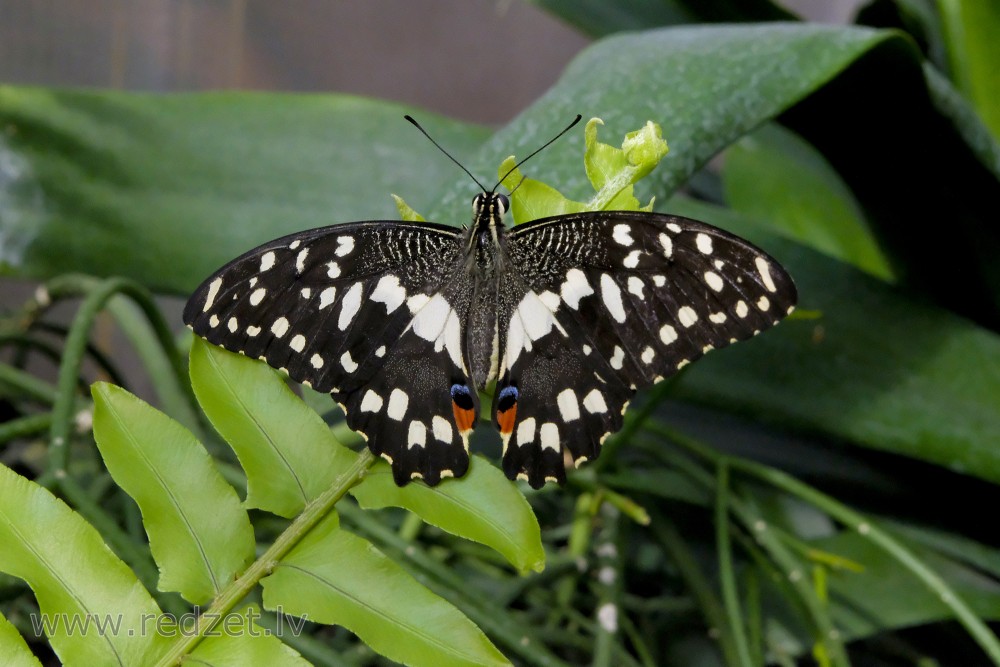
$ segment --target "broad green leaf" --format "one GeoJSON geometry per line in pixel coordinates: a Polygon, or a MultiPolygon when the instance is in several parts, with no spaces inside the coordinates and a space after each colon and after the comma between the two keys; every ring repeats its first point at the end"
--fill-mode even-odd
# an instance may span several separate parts
{"type": "MultiPolygon", "coordinates": [[[[907,627],[951,618],[951,611],[936,595],[915,581],[912,575],[871,541],[856,533],[844,531],[833,537],[808,542],[810,546],[863,564],[864,572],[837,570],[829,572],[828,579],[831,593],[832,611],[837,627],[847,640],[870,636],[888,629],[907,627]]],[[[916,556],[943,578],[982,618],[989,620],[1000,619],[1000,582],[954,560],[918,546],[909,545],[914,551],[916,556]]]]}
{"type": "Polygon", "coordinates": [[[320,623],[341,625],[353,632],[374,650],[392,660],[413,666],[502,665],[510,664],[475,625],[456,608],[421,585],[393,561],[365,540],[339,528],[337,514],[331,513],[274,568],[273,573],[262,581],[265,609],[276,609],[320,623]]]}
{"type": "MultiPolygon", "coordinates": [[[[671,152],[638,190],[663,197],[671,193],[728,144],[807,97],[867,54],[887,47],[898,51],[904,40],[887,32],[806,24],[766,24],[742,26],[705,26],[659,29],[613,36],[595,43],[572,61],[556,85],[517,118],[484,143],[467,166],[475,173],[491,171],[499,155],[525,155],[553,136],[577,112],[604,120],[604,136],[619,137],[651,120],[660,125],[671,152]]],[[[577,200],[590,190],[578,159],[584,138],[573,131],[525,165],[525,173],[535,176],[577,200]]],[[[468,183],[457,176],[428,219],[439,217],[467,198],[468,183]]],[[[919,72],[915,58],[909,65],[919,72]]]]}
{"type": "Polygon", "coordinates": [[[248,491],[245,503],[248,507],[263,509],[285,517],[294,517],[311,500],[328,488],[338,476],[352,465],[355,455],[337,441],[321,418],[295,395],[277,373],[262,363],[222,349],[196,337],[191,351],[190,371],[193,388],[200,404],[216,429],[235,451],[247,475],[248,491]]]}
{"type": "Polygon", "coordinates": [[[0,655],[4,655],[4,664],[8,667],[41,667],[41,664],[31,651],[24,639],[17,630],[4,616],[0,613],[0,655]]]}
{"type": "Polygon", "coordinates": [[[664,208],[713,223],[747,237],[770,252],[788,269],[799,287],[801,309],[821,313],[820,319],[790,319],[755,339],[711,354],[692,366],[678,383],[677,392],[681,398],[867,446],[935,463],[1000,484],[1000,450],[993,444],[1000,441],[1000,336],[815,251],[769,235],[734,212],[675,198],[664,208]]]}
{"type": "Polygon", "coordinates": [[[25,580],[32,589],[37,600],[51,645],[64,665],[153,665],[166,648],[166,640],[151,631],[160,610],[132,572],[106,545],[97,531],[47,490],[0,465],[0,567],[1,571],[25,580]]]}
{"type": "Polygon", "coordinates": [[[727,203],[733,208],[758,220],[767,222],[785,235],[834,257],[853,264],[882,279],[891,280],[892,271],[868,228],[864,215],[850,191],[821,155],[795,134],[775,124],[768,124],[741,139],[726,151],[723,178],[727,203]]]}
{"type": "Polygon", "coordinates": [[[794,17],[787,10],[767,0],[743,0],[739,3],[728,0],[618,0],[611,2],[604,0],[530,0],[592,36],[601,36],[624,30],[638,30],[669,25],[713,21],[721,22],[786,20],[794,17]]]}
{"type": "Polygon", "coordinates": [[[472,456],[469,473],[460,480],[448,480],[434,487],[418,483],[399,488],[394,482],[389,467],[381,461],[374,466],[362,483],[350,490],[364,509],[375,509],[391,506],[401,507],[413,512],[427,522],[455,535],[487,545],[500,553],[521,572],[544,570],[545,556],[540,537],[540,529],[533,511],[517,487],[505,477],[500,470],[479,456],[472,456]]]}
{"type": "Polygon", "coordinates": [[[994,0],[937,0],[949,58],[951,78],[971,102],[992,132],[995,139],[1000,141],[1000,73],[997,66],[1000,61],[1000,46],[997,42],[997,37],[1000,32],[1000,4],[994,0]]]}
{"type": "MultiPolygon", "coordinates": [[[[200,642],[184,662],[201,666],[214,667],[307,667],[311,664],[279,638],[256,622],[262,616],[257,605],[249,605],[242,609],[233,610],[220,620],[220,624],[212,631],[212,635],[200,642]]],[[[289,629],[290,634],[296,630],[289,629]]]]}
{"type": "Polygon", "coordinates": [[[486,129],[394,104],[345,95],[236,93],[160,94],[56,90],[0,86],[0,160],[5,166],[0,189],[0,272],[40,278],[67,272],[129,276],[157,290],[185,294],[219,266],[252,247],[286,233],[345,221],[397,217],[389,192],[395,192],[425,208],[440,182],[454,174],[456,168],[403,119],[405,112],[417,115],[430,133],[459,157],[467,153],[490,133],[486,129]]]}
{"type": "Polygon", "coordinates": [[[234,489],[224,481],[204,447],[187,429],[125,390],[99,381],[92,386],[94,402],[94,436],[108,470],[117,484],[133,498],[140,508],[151,551],[160,571],[159,590],[179,592],[190,603],[203,604],[211,600],[236,577],[253,557],[255,544],[253,529],[234,489]]]}

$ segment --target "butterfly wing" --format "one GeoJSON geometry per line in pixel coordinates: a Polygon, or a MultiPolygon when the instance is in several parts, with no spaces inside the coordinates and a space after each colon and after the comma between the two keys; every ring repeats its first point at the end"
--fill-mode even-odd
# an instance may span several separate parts
{"type": "Polygon", "coordinates": [[[455,407],[452,386],[470,386],[464,360],[462,328],[471,299],[451,276],[460,266],[460,232],[442,225],[373,221],[322,228],[295,234],[262,245],[223,267],[197,289],[185,307],[184,320],[200,336],[229,350],[263,360],[317,391],[328,392],[345,408],[348,425],[365,436],[372,451],[391,461],[395,480],[401,484],[420,476],[433,485],[449,473],[460,477],[468,467],[466,424],[478,414],[478,398],[473,390],[461,411],[455,407]]]}
{"type": "Polygon", "coordinates": [[[793,281],[777,262],[750,243],[715,227],[682,217],[638,212],[591,212],[533,221],[512,231],[506,248],[517,279],[504,289],[517,296],[500,321],[503,355],[493,417],[505,440],[504,469],[511,478],[520,475],[536,487],[552,480],[563,481],[565,454],[575,463],[596,457],[603,439],[621,427],[623,410],[634,391],[664,379],[707,352],[753,336],[774,325],[794,308],[797,296],[793,281]],[[510,411],[510,398],[515,399],[513,417],[510,411]]]}

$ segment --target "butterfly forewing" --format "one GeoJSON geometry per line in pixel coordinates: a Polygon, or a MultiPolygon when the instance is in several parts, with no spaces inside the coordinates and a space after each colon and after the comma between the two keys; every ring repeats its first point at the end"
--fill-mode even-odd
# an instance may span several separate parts
{"type": "Polygon", "coordinates": [[[495,401],[495,418],[505,437],[504,467],[509,475],[525,477],[534,487],[551,478],[562,479],[564,452],[573,463],[596,456],[605,437],[621,427],[621,414],[633,392],[669,376],[707,352],[750,337],[777,323],[795,306],[796,290],[789,276],[773,259],[748,242],[711,226],[681,217],[635,212],[592,212],[541,220],[517,228],[508,239],[508,252],[517,272],[522,307],[503,314],[499,330],[508,334],[500,348],[505,354],[498,378],[498,394],[517,398],[515,413],[497,411],[507,404],[495,401]]]}
{"type": "MultiPolygon", "coordinates": [[[[463,267],[461,237],[456,230],[438,225],[374,221],[328,227],[288,236],[263,245],[234,260],[204,282],[188,302],[183,319],[197,334],[224,348],[262,360],[319,391],[329,392],[346,408],[348,425],[366,436],[373,451],[390,460],[398,483],[420,476],[435,484],[444,470],[460,476],[467,467],[468,414],[454,410],[451,385],[469,385],[462,350],[461,323],[467,315],[470,297],[453,275],[463,267]]],[[[475,402],[471,409],[478,414],[478,397],[475,402]]]]}

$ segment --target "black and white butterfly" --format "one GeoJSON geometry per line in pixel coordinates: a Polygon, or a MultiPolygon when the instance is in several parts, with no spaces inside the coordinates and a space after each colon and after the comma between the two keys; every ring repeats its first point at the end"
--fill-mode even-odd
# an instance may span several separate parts
{"type": "Polygon", "coordinates": [[[479,391],[496,382],[491,417],[503,440],[503,472],[538,489],[548,481],[564,482],[566,467],[597,458],[607,437],[621,428],[625,409],[636,391],[664,379],[709,351],[751,337],[778,323],[796,304],[796,288],[778,262],[748,242],[705,223],[672,215],[631,211],[599,211],[548,217],[508,229],[501,222],[510,200],[494,188],[473,198],[474,224],[462,230],[438,224],[381,220],[340,224],[293,234],[258,246],[220,269],[198,288],[185,307],[184,322],[209,342],[263,361],[316,390],[330,393],[345,411],[348,425],[365,437],[372,452],[388,460],[399,486],[419,478],[431,485],[468,471],[468,438],[480,416],[479,391]]]}

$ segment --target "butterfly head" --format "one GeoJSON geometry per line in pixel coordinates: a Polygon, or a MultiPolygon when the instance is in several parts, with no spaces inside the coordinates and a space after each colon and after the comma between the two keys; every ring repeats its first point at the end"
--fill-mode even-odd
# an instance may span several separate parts
{"type": "Polygon", "coordinates": [[[503,194],[491,192],[482,192],[474,197],[472,202],[473,212],[477,223],[500,224],[503,217],[510,208],[509,198],[503,194]]]}

